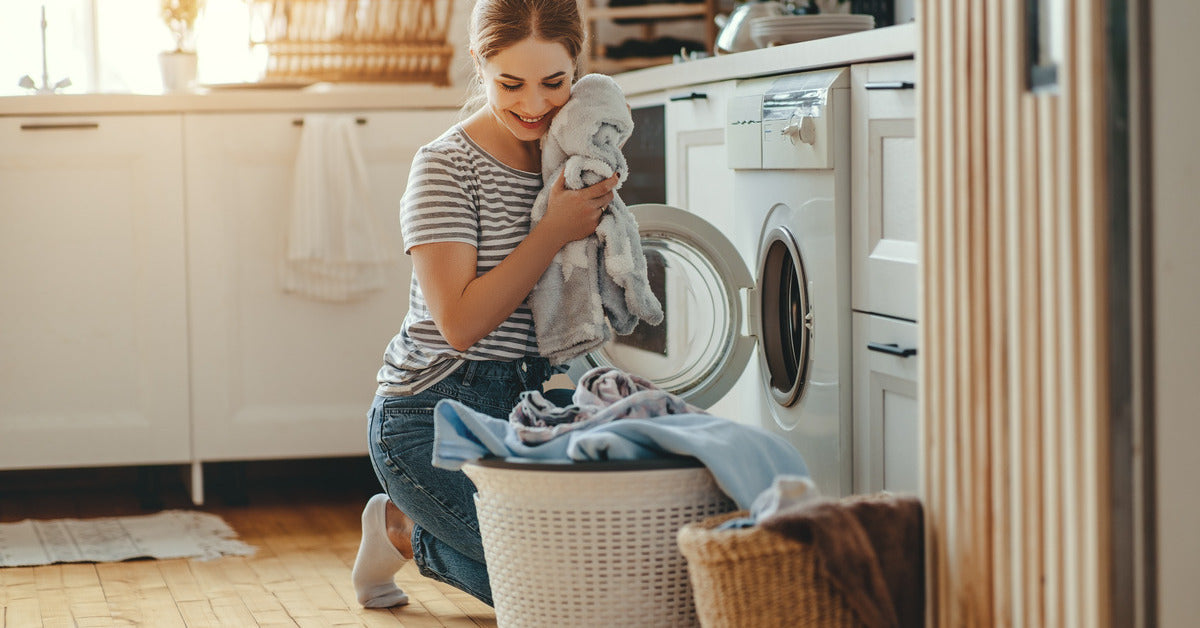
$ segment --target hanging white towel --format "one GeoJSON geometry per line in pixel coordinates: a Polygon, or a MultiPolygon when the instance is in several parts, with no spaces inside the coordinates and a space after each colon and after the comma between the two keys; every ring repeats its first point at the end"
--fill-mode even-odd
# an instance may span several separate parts
{"type": "Polygon", "coordinates": [[[360,298],[385,286],[385,268],[392,257],[379,238],[372,212],[366,168],[358,143],[355,120],[351,115],[311,114],[305,116],[294,173],[290,220],[282,276],[283,290],[322,300],[348,301],[360,298]]]}

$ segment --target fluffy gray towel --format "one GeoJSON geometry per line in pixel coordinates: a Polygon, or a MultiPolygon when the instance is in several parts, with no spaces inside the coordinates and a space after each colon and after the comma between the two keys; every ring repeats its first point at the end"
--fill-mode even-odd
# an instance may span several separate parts
{"type": "MultiPolygon", "coordinates": [[[[558,365],[602,345],[610,338],[605,316],[615,332],[624,335],[633,331],[639,319],[655,325],[663,321],[663,309],[648,284],[646,263],[635,218],[616,194],[592,236],[567,244],[556,256],[529,296],[541,355],[558,365]]],[[[561,175],[568,189],[579,189],[599,182],[618,172],[622,183],[628,176],[628,167],[620,147],[633,131],[633,122],[622,91],[609,76],[589,73],[573,86],[571,99],[558,111],[542,144],[543,189],[535,201],[531,218],[535,225],[546,213],[549,192],[561,175]]]]}

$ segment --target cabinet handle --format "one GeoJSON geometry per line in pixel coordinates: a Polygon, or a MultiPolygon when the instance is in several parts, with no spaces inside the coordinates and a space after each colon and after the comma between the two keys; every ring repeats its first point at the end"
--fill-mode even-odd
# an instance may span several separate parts
{"type": "MultiPolygon", "coordinates": [[[[302,118],[297,118],[292,120],[292,125],[297,127],[302,126],[304,122],[302,118]]],[[[363,117],[357,117],[354,122],[358,125],[363,125],[367,124],[367,119],[363,117]]]]}
{"type": "Polygon", "coordinates": [[[884,81],[882,82],[869,82],[865,84],[865,89],[870,90],[894,90],[915,89],[915,83],[911,81],[884,81]]]}
{"type": "Polygon", "coordinates": [[[24,131],[63,130],[72,130],[76,129],[89,130],[94,130],[99,128],[99,123],[30,123],[30,124],[21,124],[20,129],[24,131]]]}
{"type": "Polygon", "coordinates": [[[913,347],[900,348],[897,343],[883,343],[869,342],[867,346],[868,350],[884,353],[904,358],[906,358],[917,354],[917,349],[913,347]]]}
{"type": "Polygon", "coordinates": [[[692,93],[669,97],[670,102],[676,102],[692,100],[706,100],[707,96],[705,93],[691,92],[692,93]]]}

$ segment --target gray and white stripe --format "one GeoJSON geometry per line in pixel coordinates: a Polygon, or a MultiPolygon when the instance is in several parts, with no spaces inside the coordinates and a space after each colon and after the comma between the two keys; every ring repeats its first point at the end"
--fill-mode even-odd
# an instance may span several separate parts
{"type": "MultiPolygon", "coordinates": [[[[541,174],[519,171],[504,164],[475,144],[458,124],[436,140],[421,148],[414,159],[400,213],[401,228],[407,254],[414,245],[438,242],[463,242],[477,249],[477,276],[483,275],[504,260],[529,233],[531,207],[542,186],[541,174]]],[[[506,321],[463,353],[450,346],[435,325],[415,274],[410,285],[409,309],[401,329],[388,346],[378,376],[378,395],[392,396],[416,394],[444,378],[468,360],[512,360],[539,354],[529,306],[522,304],[506,321]]]]}

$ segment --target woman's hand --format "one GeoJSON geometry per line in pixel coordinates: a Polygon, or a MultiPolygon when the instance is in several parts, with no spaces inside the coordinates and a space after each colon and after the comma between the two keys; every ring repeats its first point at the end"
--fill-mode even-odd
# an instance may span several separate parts
{"type": "Polygon", "coordinates": [[[564,177],[559,176],[550,191],[546,213],[538,224],[538,228],[546,230],[556,242],[560,242],[558,249],[572,241],[586,237],[595,232],[605,210],[614,198],[614,190],[619,182],[619,175],[615,174],[607,179],[578,190],[570,190],[565,187],[564,177]]]}

